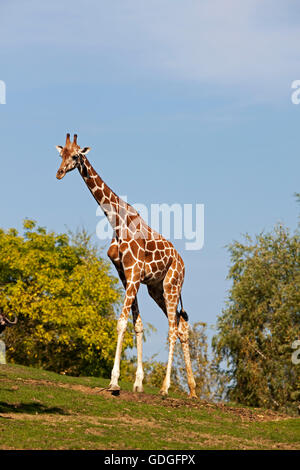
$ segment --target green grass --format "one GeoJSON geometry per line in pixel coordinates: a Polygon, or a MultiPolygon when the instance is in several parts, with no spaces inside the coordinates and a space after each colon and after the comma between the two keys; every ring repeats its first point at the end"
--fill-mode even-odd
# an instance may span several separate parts
{"type": "Polygon", "coordinates": [[[143,395],[135,395],[130,392],[131,384],[121,383],[121,393],[118,398],[98,388],[108,386],[108,380],[93,378],[77,378],[64,376],[42,370],[14,365],[0,365],[0,449],[144,449],[151,450],[242,449],[300,449],[300,419],[293,418],[262,410],[230,406],[216,406],[204,402],[172,397],[164,399],[160,397],[157,390],[149,389],[143,395]]]}

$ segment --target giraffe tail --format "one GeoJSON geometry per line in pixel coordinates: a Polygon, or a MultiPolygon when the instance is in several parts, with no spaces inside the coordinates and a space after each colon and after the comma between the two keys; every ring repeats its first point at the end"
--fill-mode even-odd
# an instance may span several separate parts
{"type": "Polygon", "coordinates": [[[184,310],[183,305],[182,298],[180,294],[180,301],[181,307],[180,311],[177,311],[177,321],[179,322],[181,316],[185,321],[186,321],[190,320],[189,319],[187,312],[184,310]]]}

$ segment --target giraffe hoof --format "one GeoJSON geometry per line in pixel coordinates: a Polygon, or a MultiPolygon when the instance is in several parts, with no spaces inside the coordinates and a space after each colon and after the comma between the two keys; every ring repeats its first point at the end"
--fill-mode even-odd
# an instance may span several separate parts
{"type": "Polygon", "coordinates": [[[120,387],[117,385],[109,385],[109,388],[108,386],[107,391],[114,392],[120,392],[120,387]]]}
{"type": "Polygon", "coordinates": [[[197,393],[192,393],[194,394],[189,394],[189,398],[192,399],[198,399],[197,395],[195,394],[197,393]]]}
{"type": "Polygon", "coordinates": [[[135,386],[134,384],[133,388],[133,392],[136,393],[143,393],[144,389],[143,391],[143,386],[135,386]]]}

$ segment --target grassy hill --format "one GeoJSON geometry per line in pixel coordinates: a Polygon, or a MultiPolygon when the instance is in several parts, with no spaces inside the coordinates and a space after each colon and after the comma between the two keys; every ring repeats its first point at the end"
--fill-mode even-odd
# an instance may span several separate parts
{"type": "Polygon", "coordinates": [[[261,409],[253,409],[221,404],[216,405],[198,400],[191,400],[173,397],[163,399],[156,390],[146,388],[146,393],[137,395],[131,392],[131,384],[121,383],[122,389],[119,396],[114,396],[101,388],[108,385],[108,380],[92,378],[77,378],[64,376],[38,369],[14,365],[0,365],[0,449],[143,449],[152,450],[241,449],[300,449],[300,419],[261,409]]]}

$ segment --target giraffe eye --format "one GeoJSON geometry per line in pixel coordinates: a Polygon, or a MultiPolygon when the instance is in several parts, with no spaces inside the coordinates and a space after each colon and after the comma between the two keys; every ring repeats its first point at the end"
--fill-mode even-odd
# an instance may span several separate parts
{"type": "Polygon", "coordinates": [[[73,157],[72,155],[72,158],[74,161],[78,159],[79,156],[78,155],[74,155],[73,157]]]}

